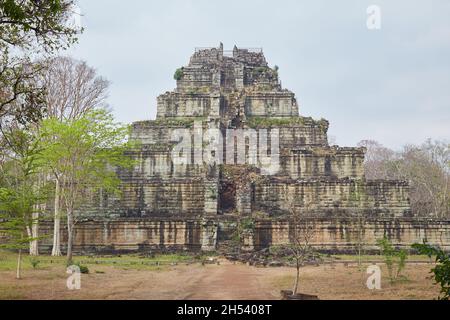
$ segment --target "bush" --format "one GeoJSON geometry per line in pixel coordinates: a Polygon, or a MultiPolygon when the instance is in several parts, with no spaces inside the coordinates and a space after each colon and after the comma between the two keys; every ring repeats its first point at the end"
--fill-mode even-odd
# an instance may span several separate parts
{"type": "Polygon", "coordinates": [[[79,262],[75,263],[74,264],[74,265],[79,267],[81,273],[84,274],[88,274],[89,272],[89,268],[87,266],[79,264],[81,263],[79,262]]]}
{"type": "Polygon", "coordinates": [[[441,289],[441,295],[437,298],[440,300],[450,300],[450,256],[444,252],[441,248],[432,246],[424,242],[423,244],[416,243],[412,245],[412,248],[417,250],[419,254],[424,254],[430,257],[435,256],[436,266],[429,271],[434,274],[434,279],[436,283],[440,285],[441,289]]]}
{"type": "Polygon", "coordinates": [[[40,264],[40,259],[39,261],[36,257],[32,257],[30,260],[31,266],[32,264],[33,269],[37,269],[39,262],[40,264]]]}
{"type": "Polygon", "coordinates": [[[245,230],[253,231],[255,227],[255,223],[253,219],[251,218],[245,218],[241,219],[241,227],[244,231],[245,230]]]}
{"type": "Polygon", "coordinates": [[[183,76],[184,72],[183,74],[183,68],[179,68],[175,71],[174,75],[174,79],[177,80],[181,80],[183,76]]]}

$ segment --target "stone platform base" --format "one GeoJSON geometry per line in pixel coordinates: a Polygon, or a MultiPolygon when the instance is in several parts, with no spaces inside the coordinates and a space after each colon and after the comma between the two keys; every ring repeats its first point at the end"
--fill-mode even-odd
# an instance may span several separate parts
{"type": "MultiPolygon", "coordinates": [[[[151,219],[145,218],[127,219],[119,218],[111,220],[98,219],[79,222],[76,226],[75,251],[79,253],[114,253],[155,251],[213,251],[223,243],[230,241],[236,229],[236,217],[217,216],[209,219],[151,219]]],[[[425,238],[429,243],[439,245],[450,251],[450,220],[443,220],[404,218],[381,219],[360,221],[354,218],[305,218],[297,225],[300,231],[305,228],[314,228],[314,234],[312,243],[316,249],[322,252],[341,253],[353,253],[362,244],[365,251],[377,250],[376,241],[386,236],[397,247],[409,249],[412,243],[422,242],[425,238]]],[[[288,243],[292,237],[294,228],[291,220],[255,220],[252,230],[244,230],[242,234],[243,250],[255,250],[288,243]]],[[[50,251],[52,243],[52,222],[41,223],[40,235],[48,235],[40,243],[40,248],[42,252],[50,251]]],[[[66,242],[67,236],[63,227],[62,243],[66,242]]]]}

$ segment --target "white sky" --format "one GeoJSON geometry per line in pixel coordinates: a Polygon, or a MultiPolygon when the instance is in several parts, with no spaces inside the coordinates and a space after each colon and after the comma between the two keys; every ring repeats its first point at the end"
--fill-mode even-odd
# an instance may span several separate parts
{"type": "Polygon", "coordinates": [[[217,46],[221,40],[226,49],[232,49],[235,43],[238,47],[262,47],[270,65],[278,65],[282,85],[296,93],[301,115],[328,119],[331,123],[329,134],[335,137],[337,143],[343,146],[353,146],[362,139],[374,139],[391,148],[398,148],[407,143],[421,143],[427,138],[450,139],[450,0],[375,0],[310,1],[178,0],[153,1],[141,0],[80,0],[79,5],[83,16],[81,20],[85,30],[78,44],[67,53],[86,61],[111,82],[109,102],[118,120],[124,122],[152,119],[156,116],[156,96],[174,88],[173,74],[176,68],[186,64],[196,46],[217,46]],[[373,4],[380,6],[382,15],[381,30],[369,31],[366,26],[366,8],[373,4]]]}

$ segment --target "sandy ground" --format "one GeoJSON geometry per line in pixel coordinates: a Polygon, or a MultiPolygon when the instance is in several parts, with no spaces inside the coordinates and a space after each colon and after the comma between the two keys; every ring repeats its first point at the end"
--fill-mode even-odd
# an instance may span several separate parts
{"type": "MultiPolygon", "coordinates": [[[[92,266],[89,274],[81,274],[81,290],[68,290],[66,286],[67,275],[63,266],[54,266],[41,270],[25,270],[22,280],[15,280],[13,271],[0,271],[0,299],[225,299],[280,299],[280,289],[290,289],[295,271],[291,268],[258,268],[240,264],[235,264],[222,260],[220,265],[188,265],[168,266],[158,270],[139,270],[108,266],[92,266]]],[[[382,289],[374,291],[366,288],[365,284],[367,277],[365,270],[359,271],[357,265],[338,264],[334,265],[308,266],[301,269],[300,292],[318,295],[320,299],[434,299],[440,291],[430,278],[429,272],[432,264],[421,264],[408,264],[404,273],[408,279],[391,285],[386,277],[382,277],[382,289]]],[[[386,269],[382,266],[383,274],[387,274],[386,269]]]]}

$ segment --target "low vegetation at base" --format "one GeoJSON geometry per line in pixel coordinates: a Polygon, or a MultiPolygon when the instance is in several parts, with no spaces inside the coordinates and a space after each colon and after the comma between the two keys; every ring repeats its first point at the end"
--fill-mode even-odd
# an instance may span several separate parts
{"type": "Polygon", "coordinates": [[[256,128],[279,127],[287,127],[295,125],[304,125],[309,124],[315,125],[322,129],[326,131],[328,127],[328,121],[324,119],[319,120],[315,120],[310,117],[294,116],[292,117],[281,118],[259,117],[248,117],[246,124],[251,128],[256,128]]]}
{"type": "MultiPolygon", "coordinates": [[[[179,253],[172,253],[168,254],[135,254],[113,255],[74,256],[74,265],[79,266],[82,273],[89,273],[93,266],[113,266],[121,268],[140,269],[153,269],[164,266],[186,263],[203,263],[211,258],[211,254],[179,253]]],[[[22,265],[22,270],[44,270],[53,265],[66,265],[66,259],[64,256],[56,257],[47,255],[33,256],[24,255],[22,265]]],[[[12,251],[2,250],[0,253],[0,271],[15,271],[17,262],[17,254],[12,251]]],[[[96,273],[95,269],[93,272],[96,273]]]]}
{"type": "Polygon", "coordinates": [[[432,268],[430,272],[432,273],[436,284],[439,284],[441,288],[439,299],[442,300],[450,300],[450,255],[445,252],[439,247],[432,246],[424,242],[423,244],[413,244],[413,249],[417,250],[420,254],[425,254],[429,257],[435,257],[436,266],[432,268]]]}
{"type": "Polygon", "coordinates": [[[404,270],[408,256],[407,250],[396,249],[389,240],[385,236],[385,238],[378,240],[377,243],[380,248],[380,252],[384,259],[384,263],[385,263],[388,270],[389,279],[391,283],[402,280],[407,280],[402,274],[403,269],[404,270]]]}

